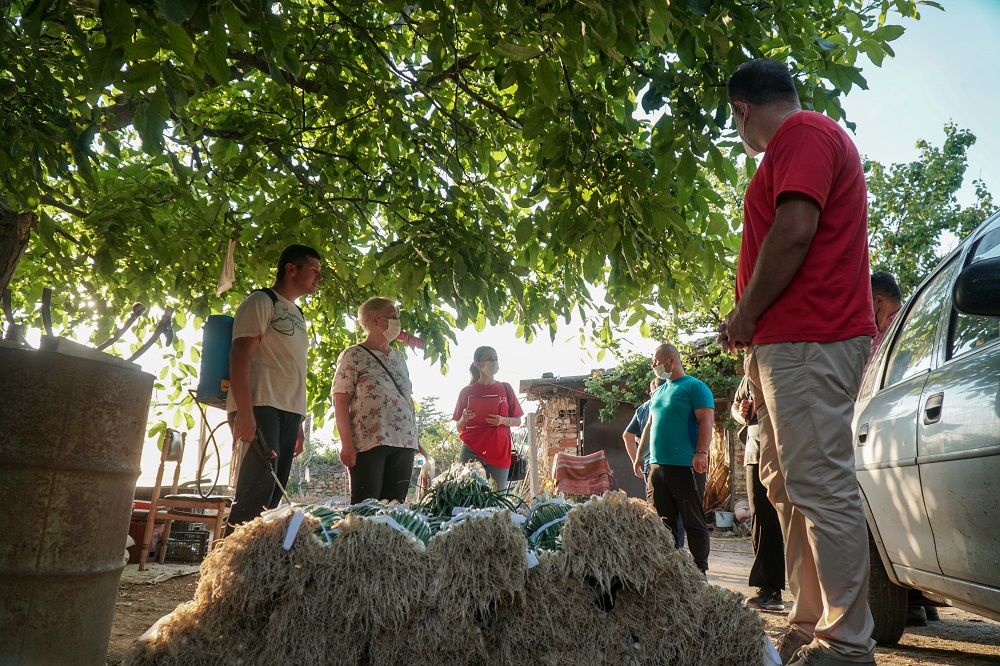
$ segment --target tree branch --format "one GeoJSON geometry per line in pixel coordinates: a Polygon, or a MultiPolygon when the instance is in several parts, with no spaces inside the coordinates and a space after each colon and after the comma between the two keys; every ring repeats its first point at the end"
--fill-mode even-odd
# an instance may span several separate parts
{"type": "MultiPolygon", "coordinates": [[[[57,208],[71,215],[81,218],[85,218],[89,214],[82,210],[61,202],[46,194],[42,194],[40,199],[41,203],[47,205],[57,208]]],[[[55,229],[58,233],[79,246],[81,242],[57,225],[55,229]]]]}

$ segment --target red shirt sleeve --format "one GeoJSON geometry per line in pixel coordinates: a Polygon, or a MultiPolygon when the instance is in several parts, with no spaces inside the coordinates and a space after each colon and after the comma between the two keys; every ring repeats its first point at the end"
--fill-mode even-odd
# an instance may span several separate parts
{"type": "Polygon", "coordinates": [[[465,387],[460,392],[453,415],[453,420],[456,421],[460,420],[463,412],[466,408],[468,404],[469,387],[465,387]]]}
{"type": "Polygon", "coordinates": [[[516,393],[510,385],[504,382],[505,389],[507,393],[508,403],[508,416],[515,417],[520,417],[523,415],[523,411],[518,400],[516,393]]]}
{"type": "Polygon", "coordinates": [[[771,141],[777,149],[770,157],[773,171],[773,204],[776,209],[780,194],[791,192],[805,194],[817,202],[821,209],[825,207],[837,173],[841,171],[845,158],[843,149],[828,132],[807,124],[799,124],[786,128],[779,142],[771,141]]]}

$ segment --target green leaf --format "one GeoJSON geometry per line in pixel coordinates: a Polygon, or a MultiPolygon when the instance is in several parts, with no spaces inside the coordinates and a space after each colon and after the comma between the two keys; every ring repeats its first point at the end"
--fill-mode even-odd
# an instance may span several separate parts
{"type": "Polygon", "coordinates": [[[122,46],[130,43],[135,32],[135,24],[131,9],[125,0],[101,0],[98,5],[98,10],[104,25],[104,30],[109,36],[109,42],[111,46],[116,47],[122,46]]]}
{"type": "Polygon", "coordinates": [[[124,73],[122,77],[123,81],[128,84],[127,92],[132,92],[143,91],[155,86],[160,79],[160,66],[158,62],[154,61],[146,61],[142,62],[133,63],[124,73]]]}
{"type": "Polygon", "coordinates": [[[822,49],[828,51],[832,51],[837,49],[838,47],[836,44],[828,40],[818,36],[815,36],[813,39],[816,44],[822,49]]]}
{"type": "Polygon", "coordinates": [[[886,53],[882,45],[874,40],[867,39],[862,42],[861,47],[873,64],[881,68],[886,53]]]}
{"type": "Polygon", "coordinates": [[[150,37],[145,37],[136,40],[125,48],[125,54],[131,60],[147,60],[156,56],[159,52],[160,48],[158,39],[150,37]]]}
{"type": "Polygon", "coordinates": [[[167,19],[175,24],[179,24],[184,21],[190,19],[194,14],[198,6],[198,0],[159,0],[160,10],[167,19]]]}
{"type": "Polygon", "coordinates": [[[676,46],[677,54],[681,62],[687,67],[693,69],[699,65],[696,56],[696,48],[694,36],[690,30],[684,30],[681,34],[676,46]]]}
{"type": "Polygon", "coordinates": [[[858,37],[862,37],[864,34],[863,24],[860,18],[857,14],[850,12],[845,16],[845,24],[852,34],[858,37]]]}
{"type": "Polygon", "coordinates": [[[196,62],[195,55],[195,47],[187,31],[181,27],[173,23],[169,23],[164,24],[164,29],[169,39],[171,48],[178,59],[185,65],[189,67],[193,66],[196,62]]]}
{"type": "Polygon", "coordinates": [[[904,26],[894,25],[884,25],[877,29],[872,35],[874,39],[886,42],[894,41],[903,35],[905,31],[904,26]]]}
{"type": "Polygon", "coordinates": [[[134,123],[140,135],[144,151],[150,154],[158,154],[163,151],[164,143],[163,134],[170,112],[169,101],[164,92],[159,89],[147,97],[147,104],[137,111],[134,123]]]}
{"type": "Polygon", "coordinates": [[[123,55],[124,51],[119,48],[107,47],[92,51],[88,64],[88,69],[93,89],[100,90],[116,79],[124,63],[123,55]]]}
{"type": "Polygon", "coordinates": [[[525,60],[537,57],[541,55],[543,51],[537,47],[531,46],[527,46],[504,41],[500,41],[494,48],[494,51],[503,56],[515,61],[525,60]]]}
{"type": "Polygon", "coordinates": [[[216,15],[211,18],[208,42],[205,49],[201,51],[201,60],[217,83],[222,84],[229,81],[230,73],[228,62],[228,46],[225,25],[221,16],[216,15]]]}
{"type": "Polygon", "coordinates": [[[539,59],[535,68],[536,76],[536,83],[535,88],[542,100],[554,110],[556,107],[556,103],[559,97],[560,89],[554,65],[548,61],[543,59],[539,59]]]}

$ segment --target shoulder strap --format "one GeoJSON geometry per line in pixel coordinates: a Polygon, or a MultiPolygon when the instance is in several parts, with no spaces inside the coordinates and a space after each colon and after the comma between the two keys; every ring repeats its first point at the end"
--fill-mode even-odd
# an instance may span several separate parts
{"type": "Polygon", "coordinates": [[[506,396],[509,404],[510,405],[517,401],[516,396],[513,395],[513,391],[511,386],[507,382],[503,382],[504,387],[506,396]]]}
{"type": "MultiPolygon", "coordinates": [[[[270,298],[273,304],[277,303],[278,299],[277,295],[273,289],[266,287],[254,289],[251,293],[260,292],[266,293],[270,298]]],[[[295,304],[300,313],[304,318],[304,314],[301,308],[298,304],[295,304]]]]}
{"type": "Polygon", "coordinates": [[[362,349],[366,352],[381,366],[395,386],[401,397],[406,398],[400,386],[392,374],[381,360],[369,349],[360,344],[355,346],[362,349]]]}

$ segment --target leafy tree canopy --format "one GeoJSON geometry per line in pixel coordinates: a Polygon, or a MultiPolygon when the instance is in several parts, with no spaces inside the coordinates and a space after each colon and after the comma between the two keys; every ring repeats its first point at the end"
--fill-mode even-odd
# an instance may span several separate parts
{"type": "Polygon", "coordinates": [[[769,56],[791,63],[804,105],[842,120],[839,96],[866,82],[859,69],[862,56],[879,65],[904,30],[889,17],[918,18],[918,6],[937,2],[905,0],[786,0],[778,4],[737,0],[353,0],[217,0],[35,0],[4,3],[0,20],[0,194],[0,288],[14,276],[15,307],[22,320],[38,322],[37,303],[45,285],[56,288],[53,318],[57,327],[86,321],[102,339],[134,301],[177,308],[179,326],[234,305],[251,287],[268,283],[279,251],[291,241],[315,245],[326,258],[326,283],[304,306],[317,338],[309,384],[317,414],[325,411],[333,359],[354,335],[351,314],[365,297],[378,293],[399,298],[405,326],[428,340],[428,356],[444,362],[455,328],[513,321],[526,339],[545,329],[554,336],[560,318],[593,305],[588,285],[601,286],[607,298],[602,331],[652,307],[690,309],[724,290],[735,238],[710,178],[734,183],[741,149],[728,125],[725,80],[748,57],[769,56]],[[237,287],[220,298],[213,289],[227,241],[239,239],[237,287]],[[31,237],[10,231],[27,218],[31,237]]]}
{"type": "Polygon", "coordinates": [[[920,157],[912,162],[884,166],[878,162],[866,159],[864,163],[869,193],[869,230],[872,270],[887,270],[895,275],[905,298],[929,273],[943,257],[942,243],[947,233],[961,240],[997,210],[983,180],[974,180],[975,200],[971,206],[962,206],[955,197],[962,185],[967,167],[967,152],[977,139],[972,133],[949,122],[944,128],[946,137],[942,148],[936,148],[924,140],[917,141],[920,157]]]}

